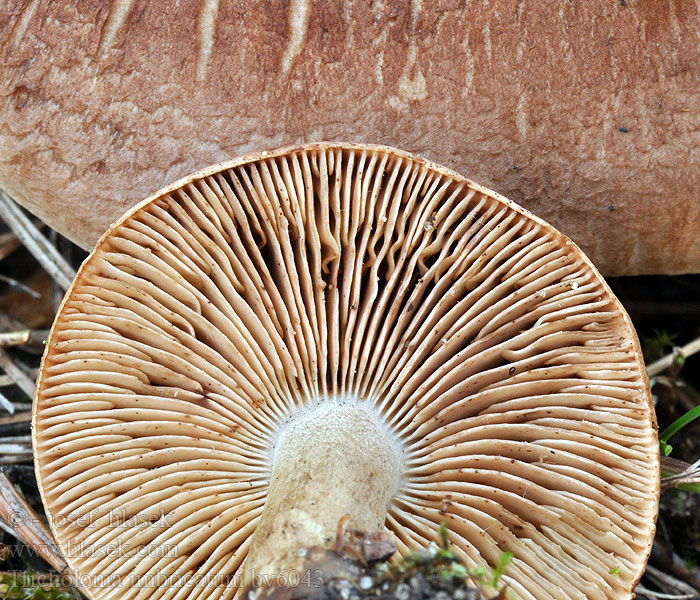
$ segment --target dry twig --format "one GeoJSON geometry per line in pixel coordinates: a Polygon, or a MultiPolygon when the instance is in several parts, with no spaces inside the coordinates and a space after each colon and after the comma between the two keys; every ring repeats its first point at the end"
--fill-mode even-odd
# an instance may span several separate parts
{"type": "Polygon", "coordinates": [[[646,570],[646,575],[666,590],[662,593],[649,590],[643,586],[638,585],[636,591],[650,598],[685,599],[695,599],[700,598],[700,593],[693,587],[681,580],[649,564],[646,570]]]}
{"type": "Polygon", "coordinates": [[[21,241],[47,272],[59,285],[62,289],[67,290],[75,276],[75,272],[68,263],[58,251],[33,224],[19,207],[4,191],[0,189],[0,215],[21,241]]]}
{"type": "Polygon", "coordinates": [[[19,367],[15,364],[10,356],[4,349],[0,348],[0,366],[5,372],[29,398],[33,398],[35,387],[33,379],[28,375],[19,367]]]}
{"type": "Polygon", "coordinates": [[[684,600],[691,600],[697,598],[696,593],[686,594],[670,594],[651,591],[642,585],[640,584],[636,587],[635,591],[642,596],[653,599],[684,600]]]}
{"type": "Polygon", "coordinates": [[[685,463],[674,459],[670,462],[668,457],[662,457],[662,469],[672,474],[662,478],[661,485],[661,489],[663,490],[683,484],[688,483],[700,483],[700,459],[692,464],[685,463]],[[684,468],[677,470],[681,464],[684,468]]]}
{"type": "Polygon", "coordinates": [[[33,510],[24,499],[15,489],[13,485],[4,473],[0,473],[0,517],[9,528],[13,536],[27,544],[38,552],[46,562],[50,565],[59,573],[67,571],[68,567],[50,533],[33,510]]]}
{"type": "Polygon", "coordinates": [[[30,338],[31,334],[30,330],[25,330],[12,332],[0,333],[0,346],[5,346],[22,345],[28,343],[30,338]]]}
{"type": "Polygon", "coordinates": [[[8,416],[0,417],[0,435],[5,436],[13,436],[26,435],[31,432],[31,420],[32,416],[30,411],[24,412],[17,412],[8,416]]]}
{"type": "Polygon", "coordinates": [[[0,408],[4,409],[12,415],[15,411],[15,408],[13,404],[1,393],[0,394],[0,408]]]}
{"type": "Polygon", "coordinates": [[[33,460],[33,451],[31,439],[31,435],[21,435],[17,436],[0,437],[0,465],[9,464],[9,465],[29,462],[33,460]]]}
{"type": "Polygon", "coordinates": [[[2,260],[11,254],[15,250],[20,246],[20,242],[14,232],[8,232],[0,235],[0,260],[2,260]]]}
{"type": "Polygon", "coordinates": [[[673,352],[663,357],[647,366],[647,372],[649,377],[653,377],[664,371],[675,363],[679,356],[684,357],[688,357],[700,351],[700,336],[682,347],[678,347],[674,348],[673,352]]]}
{"type": "Polygon", "coordinates": [[[33,289],[14,279],[0,274],[0,280],[16,290],[27,294],[31,296],[36,299],[42,298],[41,295],[33,289]]]}
{"type": "Polygon", "coordinates": [[[0,333],[0,346],[17,346],[15,345],[27,346],[30,352],[36,349],[41,349],[43,352],[44,343],[48,336],[50,330],[44,329],[39,329],[35,330],[27,329],[0,333]]]}

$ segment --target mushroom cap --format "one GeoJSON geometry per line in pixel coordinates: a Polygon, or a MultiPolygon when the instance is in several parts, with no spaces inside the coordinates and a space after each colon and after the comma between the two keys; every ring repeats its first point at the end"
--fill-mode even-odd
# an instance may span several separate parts
{"type": "Polygon", "coordinates": [[[236,592],[237,574],[263,509],[280,428],[300,409],[349,398],[375,416],[402,448],[400,486],[390,499],[385,525],[402,553],[435,539],[439,522],[446,521],[455,550],[470,566],[495,564],[505,550],[514,554],[502,578],[519,599],[629,599],[650,552],[658,503],[659,463],[655,418],[639,345],[627,314],[590,262],[570,240],[517,205],[443,167],[388,147],[323,143],[250,156],[189,176],[139,204],[107,232],[78,273],[52,329],[38,382],[33,429],[37,476],[52,530],[72,569],[90,598],[231,598],[236,592]]]}
{"type": "Polygon", "coordinates": [[[487,3],[456,2],[375,3],[295,0],[286,3],[183,0],[88,2],[56,0],[49,2],[0,2],[0,185],[51,226],[88,249],[126,209],[176,179],[229,157],[290,144],[328,140],[381,143],[408,149],[471,176],[516,201],[570,236],[605,274],[700,272],[700,173],[696,151],[700,89],[698,12],[640,2],[621,3],[493,0],[487,3]]]}

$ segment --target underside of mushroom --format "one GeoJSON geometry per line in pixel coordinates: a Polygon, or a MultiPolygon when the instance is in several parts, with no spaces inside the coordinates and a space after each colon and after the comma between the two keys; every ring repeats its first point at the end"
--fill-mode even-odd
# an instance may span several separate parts
{"type": "Polygon", "coordinates": [[[205,599],[234,598],[246,581],[245,569],[272,574],[305,546],[333,546],[338,520],[349,514],[353,528],[389,531],[401,555],[437,539],[438,524],[446,522],[454,548],[469,567],[496,564],[504,551],[514,554],[501,579],[518,599],[541,600],[630,598],[650,550],[658,499],[658,454],[654,418],[638,343],[627,315],[589,262],[569,240],[515,205],[445,169],[387,147],[318,144],[241,159],[192,176],[139,205],[110,230],[81,269],[52,330],[38,385],[34,430],[38,478],[54,534],[82,586],[92,599],[205,599]]]}

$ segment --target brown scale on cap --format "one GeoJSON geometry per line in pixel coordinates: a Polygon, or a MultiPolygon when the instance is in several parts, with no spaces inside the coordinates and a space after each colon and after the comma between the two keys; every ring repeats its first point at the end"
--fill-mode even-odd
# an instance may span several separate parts
{"type": "Polygon", "coordinates": [[[51,225],[88,249],[127,208],[178,178],[231,157],[291,144],[329,140],[387,144],[416,152],[486,184],[550,222],[583,248],[603,274],[700,272],[700,175],[697,137],[700,107],[700,15],[691,2],[584,2],[493,0],[486,2],[449,0],[401,2],[292,0],[288,2],[213,0],[83,0],[0,2],[0,186],[51,225]]]}
{"type": "Polygon", "coordinates": [[[505,550],[514,553],[502,580],[521,600],[628,599],[644,567],[653,538],[659,486],[658,445],[648,385],[637,340],[627,315],[594,268],[571,241],[509,201],[449,171],[408,154],[383,147],[320,144],[244,158],[189,177],[146,200],[110,229],[80,270],[52,329],[38,384],[34,427],[37,473],[53,532],[73,571],[92,599],[229,598],[255,575],[299,568],[308,547],[335,550],[339,527],[368,533],[387,532],[401,554],[437,538],[438,523],[446,521],[456,551],[469,567],[496,563],[505,550]]]}

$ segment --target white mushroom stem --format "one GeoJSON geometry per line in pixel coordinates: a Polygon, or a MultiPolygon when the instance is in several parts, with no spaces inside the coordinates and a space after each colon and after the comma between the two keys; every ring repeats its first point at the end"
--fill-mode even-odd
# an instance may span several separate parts
{"type": "Polygon", "coordinates": [[[268,499],[254,536],[245,566],[245,578],[249,583],[257,575],[273,575],[284,570],[302,568],[304,549],[312,547],[333,548],[339,520],[348,514],[351,528],[369,532],[383,529],[389,501],[399,486],[403,460],[399,443],[369,406],[346,398],[314,405],[294,415],[281,431],[274,449],[272,474],[268,499]]]}

